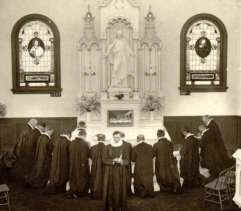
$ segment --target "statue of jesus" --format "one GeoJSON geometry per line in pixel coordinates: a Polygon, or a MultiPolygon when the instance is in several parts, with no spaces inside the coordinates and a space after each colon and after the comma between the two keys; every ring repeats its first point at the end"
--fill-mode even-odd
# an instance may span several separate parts
{"type": "Polygon", "coordinates": [[[122,31],[117,31],[115,40],[109,45],[107,50],[106,57],[108,60],[111,67],[111,87],[128,88],[128,76],[132,75],[133,76],[134,76],[134,72],[132,62],[132,58],[134,54],[127,41],[124,37],[122,31]]]}

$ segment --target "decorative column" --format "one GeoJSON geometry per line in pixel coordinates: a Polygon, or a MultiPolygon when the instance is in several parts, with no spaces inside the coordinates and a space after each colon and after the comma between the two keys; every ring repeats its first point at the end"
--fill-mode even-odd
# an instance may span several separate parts
{"type": "Polygon", "coordinates": [[[78,44],[80,73],[80,93],[78,94],[82,95],[86,93],[87,92],[91,92],[95,93],[99,91],[100,90],[101,68],[100,66],[101,52],[99,41],[96,36],[95,31],[95,26],[94,22],[95,18],[93,17],[89,7],[88,5],[88,10],[84,18],[84,22],[83,35],[80,40],[78,44]]]}
{"type": "Polygon", "coordinates": [[[235,172],[236,177],[235,194],[233,200],[240,208],[241,206],[241,149],[238,149],[233,155],[233,156],[236,160],[236,174],[235,172]]]}
{"type": "Polygon", "coordinates": [[[143,59],[142,68],[143,82],[142,84],[144,91],[148,90],[148,92],[153,92],[155,93],[158,89],[158,92],[161,88],[160,83],[160,59],[161,41],[157,35],[156,36],[155,21],[155,17],[152,12],[150,7],[148,13],[145,18],[145,26],[144,35],[140,42],[140,49],[143,59]]]}

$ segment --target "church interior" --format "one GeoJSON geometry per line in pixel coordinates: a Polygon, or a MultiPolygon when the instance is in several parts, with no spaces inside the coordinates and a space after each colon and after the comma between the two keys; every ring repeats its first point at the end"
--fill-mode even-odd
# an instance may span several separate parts
{"type": "MultiPolygon", "coordinates": [[[[70,210],[154,211],[201,210],[213,211],[218,210],[238,210],[241,205],[240,175],[241,157],[241,96],[241,0],[127,0],[44,0],[40,1],[22,0],[0,0],[0,48],[1,67],[0,72],[0,205],[2,201],[2,183],[7,185],[11,210],[15,211],[70,210]],[[145,137],[142,141],[154,147],[159,139],[157,131],[163,131],[162,137],[172,143],[173,153],[181,185],[186,183],[182,176],[183,156],[182,148],[186,145],[189,135],[193,135],[199,144],[199,153],[202,157],[202,137],[206,130],[212,131],[207,124],[214,120],[220,132],[226,154],[216,159],[222,159],[227,155],[232,162],[232,169],[236,168],[236,175],[233,179],[234,185],[233,195],[228,187],[228,199],[224,202],[211,203],[206,201],[205,194],[207,182],[201,182],[201,186],[176,193],[161,191],[159,177],[154,177],[154,196],[145,198],[136,196],[133,190],[135,182],[131,185],[132,193],[127,199],[126,209],[122,207],[106,209],[103,200],[93,199],[89,196],[68,198],[65,193],[47,195],[44,188],[30,188],[23,182],[22,178],[23,172],[35,161],[27,160],[27,165],[18,166],[18,160],[20,156],[16,154],[27,125],[33,127],[35,120],[41,124],[38,129],[55,141],[63,133],[71,134],[71,145],[77,131],[82,131],[90,149],[98,143],[98,134],[105,134],[105,145],[111,144],[116,131],[134,149],[138,144],[139,134],[145,137]],[[82,128],[79,123],[86,125],[82,128]],[[204,129],[199,127],[204,124],[204,129]]],[[[201,178],[207,179],[208,169],[198,165],[201,178]]],[[[10,210],[7,206],[0,207],[0,210],[10,210]]],[[[220,142],[215,149],[222,151],[220,142]]],[[[49,152],[53,159],[55,149],[49,152]]],[[[223,171],[216,173],[216,180],[223,171]]],[[[124,156],[124,150],[120,157],[124,156]]]]}

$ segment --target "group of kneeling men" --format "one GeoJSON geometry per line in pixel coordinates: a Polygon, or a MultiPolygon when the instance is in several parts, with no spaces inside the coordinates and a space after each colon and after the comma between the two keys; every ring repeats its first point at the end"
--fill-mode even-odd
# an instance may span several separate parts
{"type": "Polygon", "coordinates": [[[165,191],[178,193],[200,185],[202,182],[199,171],[199,167],[207,168],[213,178],[217,177],[218,173],[228,166],[232,165],[232,160],[229,158],[218,127],[216,123],[208,116],[204,116],[203,119],[204,124],[199,127],[200,135],[198,138],[185,127],[181,131],[184,138],[184,141],[180,151],[181,158],[180,163],[180,173],[178,170],[177,161],[173,154],[174,148],[173,143],[165,138],[165,131],[160,129],[157,132],[157,142],[152,146],[145,142],[144,135],[137,135],[137,145],[133,147],[131,144],[125,141],[125,134],[120,131],[114,131],[112,141],[106,145],[105,134],[96,134],[98,143],[91,147],[86,139],[86,127],[85,122],[80,122],[77,127],[71,134],[65,131],[60,135],[53,137],[53,130],[47,126],[43,127],[35,119],[31,119],[28,123],[27,128],[19,137],[14,150],[17,157],[17,165],[21,170],[27,186],[35,188],[45,188],[46,193],[54,193],[65,192],[67,182],[69,186],[67,196],[71,198],[77,198],[91,194],[94,199],[104,200],[106,209],[119,210],[126,210],[126,205],[127,197],[132,195],[131,184],[132,176],[134,179],[134,194],[140,197],[150,197],[154,196],[153,176],[156,175],[157,182],[161,191],[165,191]],[[134,172],[132,172],[131,163],[134,163],[134,172]],[[155,158],[155,169],[153,169],[153,158],[155,158]],[[183,184],[180,183],[180,177],[183,177],[183,184]]]}

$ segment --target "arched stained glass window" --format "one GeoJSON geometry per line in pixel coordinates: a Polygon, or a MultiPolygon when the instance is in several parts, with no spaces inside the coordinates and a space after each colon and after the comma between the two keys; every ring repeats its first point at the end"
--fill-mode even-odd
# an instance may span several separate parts
{"type": "Polygon", "coordinates": [[[51,19],[45,16],[37,14],[31,14],[20,19],[15,25],[12,31],[12,51],[13,73],[13,93],[50,93],[54,96],[60,96],[61,89],[60,80],[60,42],[58,29],[51,19]]]}
{"type": "Polygon", "coordinates": [[[198,14],[198,15],[191,17],[184,25],[182,29],[181,36],[180,59],[181,57],[180,66],[180,88],[181,94],[188,94],[191,92],[205,92],[222,91],[226,91],[226,77],[227,55],[227,33],[224,24],[216,17],[212,15],[208,14],[198,14]]]}

